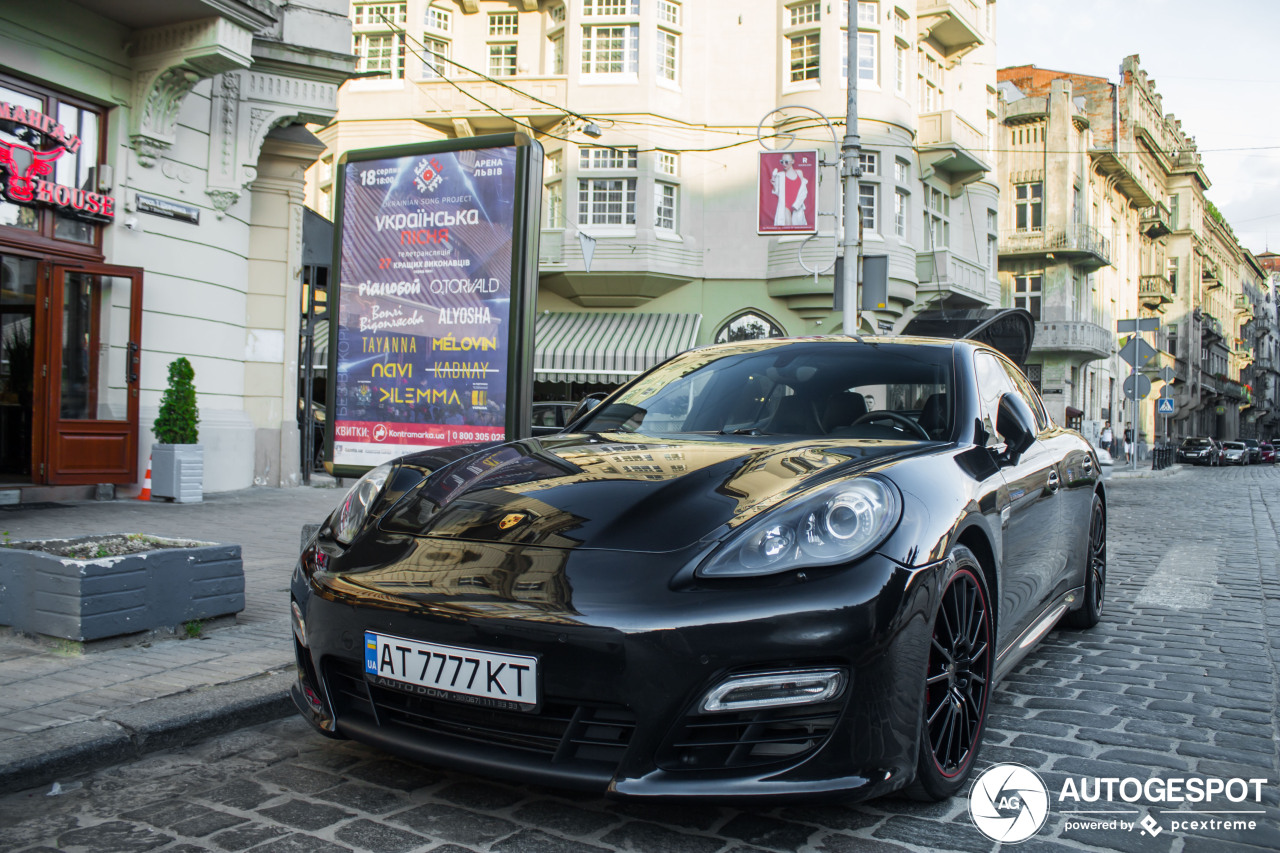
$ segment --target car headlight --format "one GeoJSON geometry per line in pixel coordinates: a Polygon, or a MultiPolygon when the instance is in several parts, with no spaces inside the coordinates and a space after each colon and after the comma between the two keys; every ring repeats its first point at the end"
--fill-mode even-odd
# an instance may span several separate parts
{"type": "Polygon", "coordinates": [[[697,576],[713,578],[766,575],[806,567],[842,563],[861,557],[879,545],[892,531],[900,518],[902,503],[895,487],[887,481],[871,476],[829,485],[797,500],[767,512],[739,531],[696,570],[697,576]]]}
{"type": "Polygon", "coordinates": [[[366,473],[348,492],[339,508],[337,521],[334,534],[337,541],[345,546],[350,543],[363,525],[368,516],[369,510],[383,486],[393,467],[389,462],[366,473]]]}

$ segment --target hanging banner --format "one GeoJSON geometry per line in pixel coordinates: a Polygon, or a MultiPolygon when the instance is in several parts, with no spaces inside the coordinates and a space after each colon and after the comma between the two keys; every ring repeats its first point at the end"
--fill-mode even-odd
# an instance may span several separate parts
{"type": "Polygon", "coordinates": [[[817,168],[818,158],[816,150],[784,150],[759,152],[757,205],[759,234],[782,234],[786,233],[813,234],[817,229],[817,168]]]}
{"type": "Polygon", "coordinates": [[[326,466],[339,476],[352,476],[403,454],[430,448],[527,435],[532,385],[532,310],[536,293],[536,243],[541,182],[541,147],[521,133],[348,153],[339,167],[335,222],[336,316],[331,324],[329,410],[332,414],[326,466]]]}

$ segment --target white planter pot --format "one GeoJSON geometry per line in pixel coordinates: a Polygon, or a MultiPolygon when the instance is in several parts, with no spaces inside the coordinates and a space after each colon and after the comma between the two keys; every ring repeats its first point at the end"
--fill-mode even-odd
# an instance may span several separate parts
{"type": "Polygon", "coordinates": [[[152,483],[152,498],[167,498],[179,502],[201,502],[203,495],[203,447],[198,444],[157,444],[152,445],[151,455],[152,483]]]}

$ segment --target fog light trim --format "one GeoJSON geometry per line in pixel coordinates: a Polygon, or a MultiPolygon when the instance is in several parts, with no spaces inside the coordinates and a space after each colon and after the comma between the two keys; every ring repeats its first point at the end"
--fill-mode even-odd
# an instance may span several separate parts
{"type": "Polygon", "coordinates": [[[724,680],[705,695],[699,706],[702,713],[721,713],[821,703],[841,696],[848,681],[845,671],[840,669],[807,669],[781,671],[732,676],[724,680]]]}
{"type": "Polygon", "coordinates": [[[300,607],[296,600],[291,601],[291,619],[293,632],[295,637],[302,647],[309,648],[309,644],[307,640],[305,620],[300,607]]]}

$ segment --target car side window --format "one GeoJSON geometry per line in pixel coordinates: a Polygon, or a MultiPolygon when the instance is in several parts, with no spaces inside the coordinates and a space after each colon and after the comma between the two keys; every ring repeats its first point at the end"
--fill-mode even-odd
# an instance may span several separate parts
{"type": "Polygon", "coordinates": [[[1037,419],[1037,428],[1041,433],[1050,426],[1051,421],[1039,395],[1023,372],[1010,362],[1001,361],[1002,365],[1037,419]]]}
{"type": "Polygon", "coordinates": [[[532,414],[532,422],[534,426],[556,426],[555,419],[555,407],[544,407],[535,409],[532,414]]]}
{"type": "Polygon", "coordinates": [[[997,431],[999,401],[1004,394],[1015,394],[1021,396],[1008,373],[997,358],[986,352],[976,352],[975,357],[975,371],[978,387],[980,403],[980,414],[983,428],[987,434],[986,446],[992,447],[1006,442],[1006,438],[997,431]]]}

